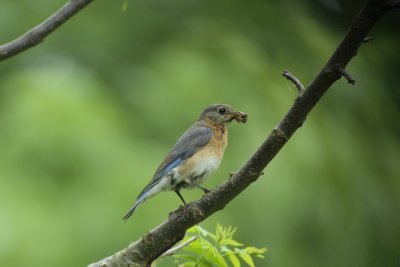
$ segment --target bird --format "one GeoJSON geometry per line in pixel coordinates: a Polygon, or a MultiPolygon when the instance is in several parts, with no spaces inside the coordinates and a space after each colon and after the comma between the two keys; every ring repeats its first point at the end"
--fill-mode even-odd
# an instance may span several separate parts
{"type": "Polygon", "coordinates": [[[235,120],[244,124],[247,120],[247,114],[240,111],[236,111],[233,107],[225,104],[214,104],[205,108],[198,119],[189,127],[177,141],[158,168],[151,180],[141,192],[133,205],[122,219],[125,221],[133,214],[138,206],[146,200],[162,191],[174,191],[186,206],[186,202],[179,191],[183,188],[193,188],[197,187],[207,193],[210,191],[201,185],[210,175],[216,171],[219,166],[226,148],[228,132],[227,124],[235,120]]]}

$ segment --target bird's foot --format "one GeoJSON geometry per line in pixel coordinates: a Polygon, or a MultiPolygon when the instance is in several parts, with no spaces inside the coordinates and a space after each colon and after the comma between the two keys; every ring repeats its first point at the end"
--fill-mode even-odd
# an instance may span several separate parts
{"type": "Polygon", "coordinates": [[[198,184],[194,183],[192,183],[192,185],[200,189],[205,193],[209,193],[212,191],[198,184]]]}

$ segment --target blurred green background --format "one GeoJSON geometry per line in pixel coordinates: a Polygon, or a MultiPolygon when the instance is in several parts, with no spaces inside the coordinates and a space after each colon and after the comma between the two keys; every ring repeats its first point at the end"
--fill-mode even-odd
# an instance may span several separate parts
{"type": "MultiPolygon", "coordinates": [[[[346,32],[354,14],[358,11],[362,1],[260,1],[197,1],[129,0],[128,10],[122,12],[122,1],[95,1],[38,46],[0,64],[0,266],[84,266],[120,250],[165,220],[170,212],[180,205],[180,199],[172,192],[158,195],[141,206],[128,222],[122,223],[122,217],[181,133],[196,119],[203,108],[212,103],[227,103],[249,114],[249,122],[244,125],[232,123],[229,144],[219,171],[204,184],[211,189],[228,177],[229,172],[239,169],[283,116],[292,103],[296,93],[291,84],[281,77],[281,72],[287,68],[307,85],[321,68],[346,32]]],[[[269,248],[266,259],[257,261],[258,266],[400,266],[400,55],[399,12],[384,16],[371,33],[377,40],[364,45],[347,69],[356,79],[356,86],[349,86],[344,79],[338,81],[313,111],[306,122],[267,168],[264,175],[224,209],[200,225],[212,232],[218,222],[239,227],[235,238],[248,245],[269,248]]],[[[63,4],[63,0],[18,1],[2,0],[0,4],[0,43],[6,43],[40,22],[63,4]]],[[[202,197],[199,190],[182,192],[188,201],[202,197]]]]}

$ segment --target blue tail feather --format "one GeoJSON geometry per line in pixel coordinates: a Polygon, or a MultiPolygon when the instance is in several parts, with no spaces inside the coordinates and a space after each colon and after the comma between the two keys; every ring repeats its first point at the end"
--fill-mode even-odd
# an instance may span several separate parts
{"type": "Polygon", "coordinates": [[[144,193],[140,195],[135,203],[125,215],[123,218],[124,221],[126,221],[134,212],[139,205],[145,200],[147,193],[148,192],[144,192],[144,193]]]}

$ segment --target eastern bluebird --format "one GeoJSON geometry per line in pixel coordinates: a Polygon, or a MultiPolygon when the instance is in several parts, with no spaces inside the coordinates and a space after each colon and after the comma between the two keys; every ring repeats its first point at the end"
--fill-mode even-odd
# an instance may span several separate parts
{"type": "Polygon", "coordinates": [[[198,187],[206,193],[210,191],[199,185],[218,168],[222,159],[227,143],[227,124],[234,120],[245,123],[247,120],[247,114],[234,110],[231,106],[222,104],[213,104],[204,109],[199,118],[178,140],[165,159],[158,168],[150,182],[139,195],[135,203],[122,219],[127,220],[140,204],[147,199],[160,192],[168,190],[174,190],[184,204],[187,204],[180,193],[180,188],[189,188],[198,187]]]}

